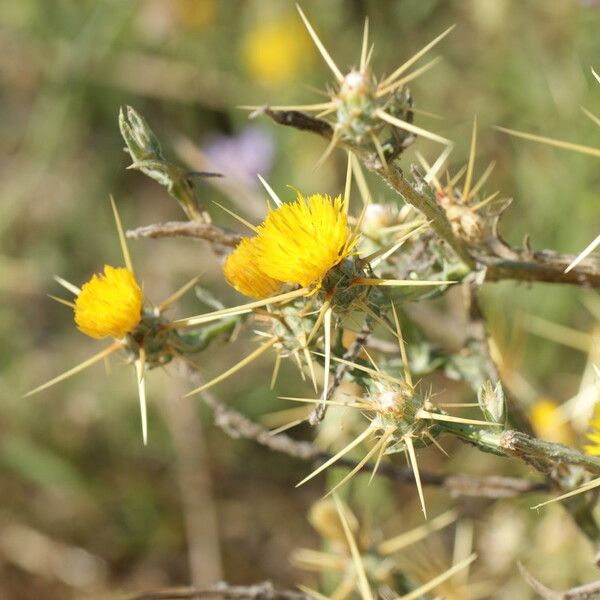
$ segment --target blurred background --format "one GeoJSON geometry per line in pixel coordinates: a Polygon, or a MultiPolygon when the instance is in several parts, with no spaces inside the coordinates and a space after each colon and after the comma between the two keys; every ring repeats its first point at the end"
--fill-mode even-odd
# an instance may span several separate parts
{"type": "MultiPolygon", "coordinates": [[[[293,490],[310,466],[243,440],[232,440],[213,425],[212,414],[197,398],[179,399],[191,387],[175,365],[148,375],[149,447],[142,447],[133,369],[114,358],[108,376],[101,365],[27,400],[21,394],[101,349],[74,328],[71,311],[46,297],[60,292],[55,273],[79,285],[107,264],[122,264],[108,197],[114,194],[126,228],[184,217],[165,190],[138,172],[130,171],[117,124],[119,107],[132,104],[150,122],[170,160],[225,173],[222,182],[199,182],[199,194],[218,223],[238,228],[212,201],[220,201],[256,223],[266,208],[255,175],[260,172],[283,197],[294,195],[287,184],[307,192],[339,193],[343,188],[345,156],[337,152],[315,173],[314,166],[325,146],[319,139],[248,117],[238,105],[320,102],[331,76],[311,43],[290,0],[6,0],[0,4],[0,492],[0,598],[112,597],[172,585],[212,583],[222,578],[238,584],[271,579],[281,588],[316,581],[290,564],[289,555],[298,546],[318,549],[322,542],[307,520],[307,512],[324,491],[322,478],[293,490]]],[[[417,116],[418,124],[456,141],[450,167],[455,172],[466,160],[473,117],[479,118],[478,174],[494,159],[496,167],[486,188],[515,199],[502,228],[506,239],[518,245],[527,233],[533,247],[577,254],[598,232],[600,179],[596,159],[511,138],[491,128],[495,124],[595,146],[600,134],[579,108],[600,114],[600,89],[589,72],[600,56],[600,4],[592,0],[404,0],[393,2],[358,0],[303,1],[302,6],[342,70],[357,64],[364,19],[368,14],[375,47],[372,63],[375,74],[386,74],[453,23],[458,27],[433,53],[443,57],[437,66],[410,85],[417,107],[442,117],[417,116]]],[[[543,414],[581,391],[600,311],[598,297],[577,288],[507,283],[487,285],[483,302],[509,391],[528,409],[543,414]],[[571,328],[557,331],[548,322],[571,328]]],[[[530,512],[536,496],[498,501],[453,499],[437,489],[426,490],[432,515],[458,504],[465,515],[462,526],[437,535],[429,550],[443,571],[470,533],[479,556],[471,577],[488,586],[450,597],[529,598],[529,593],[515,567],[519,559],[549,585],[559,588],[597,578],[590,547],[560,506],[530,512]]],[[[157,303],[201,271],[203,284],[228,306],[241,298],[226,286],[209,247],[189,239],[131,241],[132,256],[148,297],[157,303]]],[[[360,477],[343,493],[358,517],[385,538],[422,523],[414,487],[360,477]]],[[[276,411],[291,408],[276,397],[309,390],[289,365],[274,392],[268,390],[273,358],[266,358],[213,392],[248,416],[277,424],[276,411]]],[[[448,443],[449,460],[430,450],[423,451],[422,465],[436,472],[528,475],[521,465],[448,443]]],[[[460,296],[452,294],[422,307],[437,343],[452,347],[461,331],[460,296]]],[[[199,360],[207,377],[215,375],[249,352],[248,335],[234,344],[217,344],[199,360]]],[[[581,446],[585,425],[552,427],[543,433],[581,446]]],[[[470,398],[465,387],[440,377],[435,388],[453,398],[470,398]]],[[[417,149],[433,161],[440,146],[420,139],[403,158],[408,165],[417,149]]],[[[172,314],[184,317],[205,310],[190,292],[172,314]]],[[[350,427],[342,414],[329,417],[330,438],[350,427]]],[[[394,202],[389,190],[369,178],[376,200],[394,202]]],[[[313,432],[300,429],[293,434],[311,440],[313,432]]]]}

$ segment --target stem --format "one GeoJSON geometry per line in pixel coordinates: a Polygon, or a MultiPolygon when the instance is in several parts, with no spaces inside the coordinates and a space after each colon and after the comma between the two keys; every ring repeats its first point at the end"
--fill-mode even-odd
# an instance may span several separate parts
{"type": "Polygon", "coordinates": [[[218,598],[230,600],[313,600],[310,596],[295,590],[276,590],[270,581],[246,586],[231,585],[225,582],[220,582],[212,586],[200,587],[173,588],[149,592],[130,597],[130,600],[167,600],[184,599],[195,600],[207,598],[218,598]]]}
{"type": "Polygon", "coordinates": [[[199,352],[205,349],[214,339],[223,334],[230,333],[245,319],[246,315],[239,315],[210,324],[195,332],[191,332],[183,334],[179,333],[176,345],[178,351],[187,354],[191,354],[199,352]]]}
{"type": "Polygon", "coordinates": [[[363,159],[366,166],[380,175],[388,185],[394,189],[403,199],[407,203],[413,206],[418,210],[431,222],[431,226],[440,238],[447,242],[453,249],[464,264],[471,270],[475,268],[475,262],[464,246],[456,237],[444,210],[436,200],[432,190],[417,173],[412,172],[418,182],[414,187],[405,178],[402,172],[396,165],[392,164],[386,168],[376,163],[372,163],[363,159]]]}
{"type": "Polygon", "coordinates": [[[131,239],[148,238],[179,237],[185,237],[205,240],[213,244],[234,248],[238,245],[242,238],[241,235],[211,223],[204,223],[197,220],[192,221],[172,221],[164,223],[158,223],[140,227],[126,232],[127,237],[131,239]]]}
{"type": "Polygon", "coordinates": [[[592,259],[587,259],[579,264],[576,269],[566,272],[565,270],[575,257],[570,255],[560,255],[549,251],[533,252],[532,259],[528,260],[524,257],[517,257],[513,260],[486,260],[487,269],[486,280],[494,282],[509,279],[525,281],[532,281],[581,285],[596,287],[600,287],[600,264],[592,259]]]}
{"type": "Polygon", "coordinates": [[[501,435],[500,446],[510,455],[519,457],[528,456],[532,458],[544,459],[556,463],[565,463],[583,467],[591,473],[596,475],[600,475],[600,458],[586,455],[575,449],[559,444],[540,440],[518,431],[510,430],[505,432],[501,435]]]}
{"type": "Polygon", "coordinates": [[[463,424],[444,422],[435,422],[442,430],[477,446],[480,450],[502,456],[520,458],[529,464],[535,466],[541,472],[546,475],[549,470],[541,465],[548,467],[549,462],[551,467],[560,464],[568,464],[583,467],[592,474],[600,476],[600,458],[586,455],[573,448],[535,438],[519,431],[511,430],[496,432],[463,424]]]}

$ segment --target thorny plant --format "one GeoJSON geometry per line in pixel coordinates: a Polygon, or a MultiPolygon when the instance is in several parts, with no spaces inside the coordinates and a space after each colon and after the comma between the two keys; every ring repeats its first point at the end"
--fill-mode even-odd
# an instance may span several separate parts
{"type": "MultiPolygon", "coordinates": [[[[320,463],[298,486],[339,463],[350,470],[326,495],[332,494],[363,468],[386,476],[396,453],[404,453],[410,465],[424,515],[427,519],[424,485],[435,484],[435,476],[421,473],[417,462],[420,448],[434,444],[443,454],[442,437],[455,436],[481,451],[521,460],[546,480],[522,487],[522,491],[554,487],[570,500],[564,505],[583,532],[596,544],[600,543],[600,529],[592,514],[593,498],[585,493],[600,485],[599,433],[591,433],[588,452],[535,438],[523,410],[505,393],[489,348],[486,324],[478,304],[479,289],[487,282],[507,279],[561,283],[591,287],[600,286],[600,262],[589,257],[600,237],[577,257],[510,246],[500,237],[499,222],[510,201],[483,190],[494,164],[475,176],[477,126],[474,122],[469,162],[454,174],[442,170],[452,150],[452,142],[413,123],[419,112],[407,84],[430,69],[437,60],[412,68],[453,29],[443,32],[386,77],[376,77],[371,68],[372,54],[366,22],[358,66],[343,74],[303,12],[298,9],[307,31],[335,78],[325,103],[291,106],[245,107],[278,123],[319,135],[328,141],[319,166],[339,147],[348,154],[345,187],[336,198],[295,190],[293,200],[282,199],[260,175],[267,199],[266,217],[258,226],[221,207],[248,230],[244,236],[214,225],[209,211],[197,201],[196,177],[215,173],[191,173],[165,160],[158,140],[142,116],[129,107],[119,115],[119,124],[134,168],[159,182],[179,202],[189,222],[158,224],[128,232],[129,237],[183,235],[204,239],[223,262],[224,280],[250,300],[228,309],[198,287],[198,295],[215,310],[172,321],[165,316],[165,310],[199,282],[197,277],[157,306],[149,306],[137,281],[116,207],[112,202],[125,267],[107,267],[80,288],[57,276],[56,280],[75,296],[75,301],[54,298],[73,309],[76,326],[91,338],[114,338],[104,350],[28,393],[40,392],[120,350],[135,367],[141,409],[143,441],[147,443],[145,372],[178,358],[198,372],[192,356],[229,339],[234,329],[253,329],[260,344],[244,358],[218,376],[192,389],[187,395],[202,394],[234,374],[268,352],[275,356],[271,386],[275,385],[282,359],[290,359],[312,383],[314,396],[283,399],[314,405],[311,413],[268,432],[215,401],[209,401],[219,421],[234,435],[245,435],[278,450],[320,463]],[[470,330],[461,355],[419,350],[425,339],[405,310],[407,303],[441,295],[457,284],[463,287],[470,330]],[[305,442],[296,442],[283,431],[307,420],[315,426],[322,423],[330,406],[356,412],[361,431],[337,452],[326,455],[305,442]],[[471,385],[477,400],[467,404],[449,404],[422,379],[440,368],[471,385]],[[417,152],[420,167],[401,168],[402,152],[420,136],[444,145],[443,151],[431,162],[417,152]],[[388,204],[373,203],[362,168],[378,174],[393,191],[388,204]],[[348,454],[359,445],[368,446],[362,459],[353,463],[348,454]],[[479,418],[468,418],[453,411],[478,407],[479,418]],[[373,338],[375,330],[393,340],[393,344],[373,338]]],[[[460,597],[463,592],[442,592],[444,583],[476,558],[473,554],[455,561],[448,571],[424,581],[389,558],[403,547],[401,539],[417,540],[456,519],[455,513],[433,519],[415,535],[372,544],[359,534],[356,519],[334,493],[332,502],[312,511],[313,524],[333,546],[332,554],[299,549],[293,560],[305,568],[338,573],[337,587],[330,596],[339,600],[353,595],[412,598],[426,597],[431,590],[460,597]]],[[[597,149],[507,130],[518,136],[597,156],[597,149]]],[[[260,588],[252,597],[302,596],[260,588]]],[[[245,598],[243,590],[223,587],[220,594],[245,598]]],[[[308,597],[323,598],[322,592],[302,587],[308,597]]]]}

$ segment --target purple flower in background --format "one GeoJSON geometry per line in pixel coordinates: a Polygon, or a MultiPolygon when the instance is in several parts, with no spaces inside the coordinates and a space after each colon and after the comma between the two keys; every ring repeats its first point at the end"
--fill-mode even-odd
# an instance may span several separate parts
{"type": "Polygon", "coordinates": [[[255,182],[257,174],[267,175],[272,167],[275,147],[273,137],[266,131],[257,126],[248,126],[234,136],[218,135],[210,136],[203,145],[203,151],[213,164],[215,169],[229,177],[255,182]]]}

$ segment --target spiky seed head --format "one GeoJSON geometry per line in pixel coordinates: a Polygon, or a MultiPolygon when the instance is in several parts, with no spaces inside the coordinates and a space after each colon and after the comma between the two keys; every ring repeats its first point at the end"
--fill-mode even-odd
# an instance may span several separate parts
{"type": "Polygon", "coordinates": [[[343,139],[351,140],[357,143],[362,143],[367,140],[370,134],[381,127],[381,123],[374,115],[380,104],[375,96],[376,89],[373,81],[369,74],[353,70],[345,76],[337,93],[332,95],[332,100],[336,110],[336,124],[343,139]]]}
{"type": "Polygon", "coordinates": [[[386,390],[378,394],[374,395],[373,399],[379,410],[387,414],[392,414],[401,417],[404,413],[404,405],[406,399],[400,390],[386,390]]]}
{"type": "Polygon", "coordinates": [[[456,236],[468,243],[475,245],[481,242],[485,227],[485,220],[478,214],[469,207],[456,204],[447,204],[446,210],[446,214],[456,236]]]}
{"type": "Polygon", "coordinates": [[[423,439],[432,427],[431,423],[418,417],[418,413],[426,404],[425,398],[408,387],[389,382],[379,382],[376,390],[371,392],[368,396],[368,401],[373,410],[371,418],[372,424],[383,431],[393,427],[394,433],[390,441],[399,443],[398,450],[403,448],[402,440],[404,436],[409,435],[416,439],[423,439]]]}
{"type": "Polygon", "coordinates": [[[75,303],[74,320],[80,330],[88,336],[98,339],[108,337],[120,339],[135,329],[142,319],[143,294],[132,272],[125,268],[116,268],[105,264],[104,274],[95,274],[90,281],[83,285],[75,303]]]}

